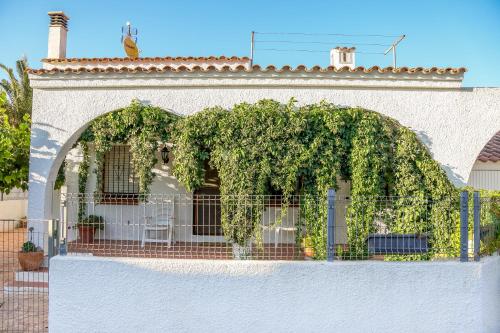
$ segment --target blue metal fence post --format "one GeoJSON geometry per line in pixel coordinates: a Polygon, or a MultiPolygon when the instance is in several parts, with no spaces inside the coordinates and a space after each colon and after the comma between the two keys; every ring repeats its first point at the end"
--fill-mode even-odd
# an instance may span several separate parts
{"type": "Polygon", "coordinates": [[[464,262],[468,262],[468,224],[469,216],[468,205],[468,191],[462,191],[460,195],[460,261],[464,262]]]}
{"type": "Polygon", "coordinates": [[[333,261],[335,253],[334,244],[334,237],[335,215],[335,189],[329,189],[327,193],[327,205],[328,209],[327,216],[327,261],[333,261]]]}
{"type": "Polygon", "coordinates": [[[480,200],[480,196],[479,192],[475,191],[473,195],[473,204],[474,218],[473,222],[474,252],[474,258],[475,262],[480,260],[479,252],[480,254],[480,211],[481,207],[480,200]]]}

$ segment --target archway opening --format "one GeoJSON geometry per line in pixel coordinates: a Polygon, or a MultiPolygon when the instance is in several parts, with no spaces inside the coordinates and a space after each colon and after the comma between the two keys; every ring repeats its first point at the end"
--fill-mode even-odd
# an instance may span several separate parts
{"type": "MultiPolygon", "coordinates": [[[[265,250],[272,243],[289,258],[301,253],[308,243],[313,245],[315,258],[324,258],[326,247],[323,198],[328,188],[337,188],[347,180],[352,191],[346,195],[345,205],[363,214],[351,215],[350,223],[376,220],[381,212],[393,220],[383,223],[386,229],[417,235],[436,227],[444,209],[450,212],[448,238],[452,237],[453,226],[451,198],[456,192],[443,171],[414,133],[394,120],[369,110],[340,107],[326,103],[296,107],[293,101],[286,105],[270,100],[263,100],[253,104],[242,103],[231,109],[211,108],[171,123],[175,137],[172,142],[165,131],[169,125],[165,111],[135,102],[129,107],[109,113],[96,119],[79,137],[80,146],[74,163],[70,152],[66,167],[72,175],[67,174],[65,218],[73,225],[68,240],[88,244],[94,242],[112,244],[123,242],[138,253],[152,243],[166,241],[170,247],[175,240],[185,246],[224,257],[232,252],[244,256],[249,250],[248,239],[254,239],[265,250]],[[203,190],[211,169],[216,169],[221,192],[206,194],[203,190]],[[405,198],[397,202],[390,200],[391,208],[381,207],[380,202],[363,199],[394,196],[405,198]],[[174,143],[172,158],[162,164],[161,146],[174,143]],[[147,231],[162,231],[162,236],[152,237],[147,231]],[[419,208],[409,216],[405,210],[410,206],[419,208]],[[98,229],[85,236],[82,227],[98,229]],[[438,211],[433,205],[437,200],[445,205],[438,211]],[[160,217],[169,214],[173,224],[160,217]],[[425,228],[418,224],[422,219],[426,219],[425,228]],[[201,243],[211,243],[207,248],[201,248],[201,243]],[[82,164],[86,164],[86,172],[82,174],[82,164]],[[199,223],[199,219],[207,219],[209,223],[199,223]],[[170,226],[157,226],[159,221],[170,226]],[[155,227],[147,229],[153,220],[155,227]],[[217,214],[221,223],[215,224],[217,214]],[[232,251],[228,244],[236,244],[232,251]]],[[[348,217],[338,217],[345,222],[337,227],[344,230],[338,244],[346,247],[352,257],[366,255],[366,238],[374,230],[371,226],[360,234],[349,235],[348,217]]],[[[441,246],[448,243],[449,239],[440,239],[441,246]]]]}
{"type": "Polygon", "coordinates": [[[479,190],[485,190],[500,191],[500,131],[498,131],[486,144],[482,149],[477,158],[474,164],[469,177],[467,185],[479,190]]]}

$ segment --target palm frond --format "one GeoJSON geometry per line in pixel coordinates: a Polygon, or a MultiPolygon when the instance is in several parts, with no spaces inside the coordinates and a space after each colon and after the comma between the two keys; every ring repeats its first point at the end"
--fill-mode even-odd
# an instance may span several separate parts
{"type": "Polygon", "coordinates": [[[12,69],[0,63],[0,69],[7,73],[9,80],[2,80],[0,83],[0,88],[5,91],[8,97],[8,102],[5,107],[9,115],[9,119],[14,126],[21,122],[24,115],[27,114],[31,115],[32,103],[32,90],[29,83],[29,77],[26,70],[28,67],[27,60],[24,58],[16,61],[16,71],[19,78],[17,78],[12,69]]]}

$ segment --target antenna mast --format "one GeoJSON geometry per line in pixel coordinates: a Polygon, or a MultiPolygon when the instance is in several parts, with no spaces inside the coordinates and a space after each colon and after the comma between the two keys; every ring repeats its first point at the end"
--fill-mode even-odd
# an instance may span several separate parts
{"type": "Polygon", "coordinates": [[[254,38],[255,32],[253,31],[251,31],[251,41],[250,58],[250,67],[254,66],[253,65],[254,51],[254,38]]]}
{"type": "Polygon", "coordinates": [[[250,66],[254,65],[254,55],[255,51],[290,52],[330,53],[332,45],[339,45],[355,47],[362,46],[388,48],[384,51],[384,49],[372,51],[369,49],[366,51],[360,51],[356,49],[356,54],[361,54],[386,55],[392,50],[392,62],[393,68],[397,68],[397,47],[406,37],[406,35],[364,34],[323,33],[289,32],[261,32],[251,31],[250,60],[250,66]],[[267,47],[264,45],[302,45],[299,47],[267,47]],[[328,45],[329,49],[324,49],[327,47],[312,48],[308,45],[328,45]],[[378,38],[372,42],[363,40],[366,38],[378,38]],[[333,36],[337,37],[335,41],[325,39],[333,36]],[[347,38],[354,38],[355,40],[346,41],[347,38]],[[267,36],[273,36],[276,38],[267,38],[267,36]],[[314,37],[314,40],[308,39],[314,37]],[[362,38],[361,41],[356,39],[362,38]],[[392,43],[389,39],[393,39],[392,43]],[[255,46],[258,42],[258,47],[255,46]]]}
{"type": "Polygon", "coordinates": [[[393,68],[397,68],[396,48],[396,46],[406,37],[405,35],[401,35],[384,53],[384,55],[387,55],[392,49],[393,59],[393,68]]]}

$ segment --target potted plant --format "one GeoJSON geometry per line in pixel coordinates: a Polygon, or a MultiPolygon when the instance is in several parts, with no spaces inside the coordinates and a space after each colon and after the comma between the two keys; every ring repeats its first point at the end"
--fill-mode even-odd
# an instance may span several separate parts
{"type": "Polygon", "coordinates": [[[258,227],[260,226],[263,206],[260,202],[256,202],[246,195],[242,195],[226,198],[221,198],[221,223],[224,236],[232,245],[232,250],[233,258],[241,260],[252,258],[252,242],[258,231],[258,227]]]}
{"type": "Polygon", "coordinates": [[[78,229],[79,237],[79,241],[83,243],[93,243],[94,239],[95,231],[104,229],[104,218],[100,216],[92,215],[87,216],[82,218],[76,225],[78,229]]]}
{"type": "Polygon", "coordinates": [[[302,239],[302,245],[301,243],[302,250],[306,259],[311,259],[313,258],[315,254],[313,244],[312,238],[309,236],[307,236],[302,239]]]}
{"type": "Polygon", "coordinates": [[[43,261],[44,255],[43,251],[39,248],[33,243],[32,238],[33,227],[29,227],[29,240],[23,243],[21,250],[18,254],[18,260],[21,267],[24,271],[33,271],[39,269],[43,261]]]}

